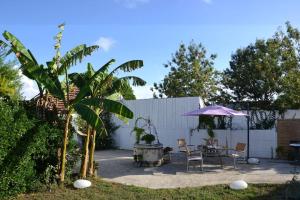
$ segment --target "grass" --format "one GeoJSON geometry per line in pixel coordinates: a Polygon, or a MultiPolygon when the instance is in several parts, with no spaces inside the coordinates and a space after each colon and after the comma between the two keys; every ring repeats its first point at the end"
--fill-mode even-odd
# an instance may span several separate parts
{"type": "Polygon", "coordinates": [[[74,189],[71,184],[62,189],[57,187],[52,188],[51,191],[28,194],[23,194],[12,199],[17,200],[52,200],[56,199],[71,200],[82,200],[87,199],[92,200],[109,199],[113,200],[116,199],[131,199],[129,200],[140,199],[144,200],[153,199],[204,199],[208,200],[219,199],[229,199],[233,200],[242,199],[254,200],[259,199],[284,199],[285,185],[257,184],[250,185],[246,190],[238,191],[234,191],[230,189],[225,185],[209,186],[203,187],[168,189],[150,189],[107,182],[100,179],[93,179],[91,188],[84,189],[74,189]]]}

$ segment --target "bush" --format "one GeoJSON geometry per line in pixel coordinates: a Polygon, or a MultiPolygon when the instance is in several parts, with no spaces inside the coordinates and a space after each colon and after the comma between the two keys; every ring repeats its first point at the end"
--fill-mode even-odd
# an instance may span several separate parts
{"type": "Polygon", "coordinates": [[[100,116],[104,123],[107,131],[107,135],[103,134],[101,135],[98,133],[97,132],[96,139],[96,147],[95,145],[96,150],[110,149],[115,148],[113,137],[114,132],[120,127],[118,126],[117,126],[112,122],[111,115],[111,114],[106,112],[102,114],[100,116]]]}
{"type": "Polygon", "coordinates": [[[142,136],[141,140],[146,142],[146,144],[150,144],[155,140],[155,136],[151,134],[145,134],[147,135],[142,136]]]}
{"type": "MultiPolygon", "coordinates": [[[[27,116],[24,108],[16,102],[0,100],[0,112],[2,113],[0,116],[0,184],[0,197],[6,197],[14,195],[18,193],[37,190],[42,184],[49,184],[55,182],[58,167],[58,149],[61,145],[63,135],[63,131],[45,122],[27,116]]],[[[69,152],[71,152],[68,156],[70,162],[67,164],[69,175],[75,163],[77,156],[74,150],[75,146],[74,143],[70,142],[69,147],[69,152]]]]}

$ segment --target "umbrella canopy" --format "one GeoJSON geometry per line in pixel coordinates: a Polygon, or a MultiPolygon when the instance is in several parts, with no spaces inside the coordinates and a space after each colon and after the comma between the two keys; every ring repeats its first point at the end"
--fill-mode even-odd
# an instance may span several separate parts
{"type": "Polygon", "coordinates": [[[234,110],[226,107],[216,105],[214,106],[209,106],[192,111],[188,112],[183,114],[183,116],[196,116],[203,115],[220,116],[246,116],[248,115],[239,111],[234,110]]]}

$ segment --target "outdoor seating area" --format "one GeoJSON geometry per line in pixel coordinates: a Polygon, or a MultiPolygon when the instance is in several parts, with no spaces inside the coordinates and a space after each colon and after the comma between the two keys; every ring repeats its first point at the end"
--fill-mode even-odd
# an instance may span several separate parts
{"type": "Polygon", "coordinates": [[[233,158],[232,159],[234,168],[238,168],[237,167],[238,162],[242,161],[243,163],[247,163],[246,156],[246,144],[244,143],[237,143],[236,148],[232,149],[225,146],[218,145],[217,142],[213,144],[209,142],[205,145],[197,145],[197,149],[194,145],[187,145],[185,139],[182,138],[177,140],[178,142],[178,146],[179,152],[182,152],[186,154],[187,162],[187,170],[188,172],[190,160],[191,161],[201,161],[201,169],[203,170],[202,168],[204,156],[206,158],[211,157],[216,159],[219,161],[220,167],[223,167],[223,159],[227,157],[233,158]]]}
{"type": "Polygon", "coordinates": [[[164,1],[142,0],[82,1],[12,1],[1,1],[0,47],[0,199],[72,200],[125,199],[133,200],[208,199],[252,200],[269,199],[300,199],[300,16],[299,11],[300,1],[237,1],[203,0],[186,1],[180,0],[164,1]]]}
{"type": "Polygon", "coordinates": [[[95,153],[95,161],[99,163],[98,173],[102,174],[102,177],[106,180],[124,184],[153,188],[167,188],[190,187],[224,184],[228,184],[236,180],[243,180],[249,183],[270,183],[274,184],[283,183],[292,179],[293,176],[294,166],[285,161],[281,161],[268,159],[261,159],[259,165],[254,165],[242,163],[238,165],[238,169],[234,169],[232,158],[226,157],[224,159],[224,167],[221,168],[218,161],[212,157],[204,158],[203,161],[203,171],[191,166],[190,167],[188,172],[186,168],[186,158],[183,152],[172,153],[171,157],[172,161],[159,167],[136,167],[132,158],[132,151],[128,150],[109,150],[105,151],[99,151],[95,153]]]}

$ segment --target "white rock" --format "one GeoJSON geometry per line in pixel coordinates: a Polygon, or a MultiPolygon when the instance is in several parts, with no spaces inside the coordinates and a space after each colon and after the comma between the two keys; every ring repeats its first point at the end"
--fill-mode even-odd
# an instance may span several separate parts
{"type": "Polygon", "coordinates": [[[230,184],[230,188],[236,190],[240,190],[245,189],[249,186],[248,185],[245,181],[241,180],[237,180],[239,181],[235,181],[230,184]]]}
{"type": "Polygon", "coordinates": [[[75,181],[73,185],[75,188],[80,189],[86,188],[91,186],[91,182],[87,180],[81,179],[79,179],[75,181]]]}
{"type": "Polygon", "coordinates": [[[255,158],[249,158],[248,161],[249,164],[259,164],[259,159],[255,158]]]}

